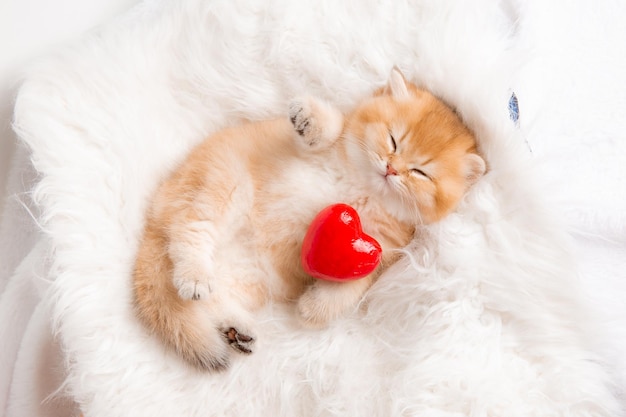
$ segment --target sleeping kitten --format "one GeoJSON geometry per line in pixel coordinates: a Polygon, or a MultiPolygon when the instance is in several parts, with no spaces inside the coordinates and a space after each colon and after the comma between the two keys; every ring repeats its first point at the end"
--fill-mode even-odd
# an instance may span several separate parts
{"type": "Polygon", "coordinates": [[[412,238],[416,226],[437,221],[453,210],[468,188],[485,172],[485,163],[477,153],[475,138],[453,111],[429,93],[407,82],[399,71],[394,68],[386,85],[344,117],[338,110],[312,97],[291,103],[288,118],[248,124],[220,131],[199,145],[177,171],[160,186],[149,211],[134,270],[135,307],[139,318],[147,328],[189,363],[201,369],[216,370],[228,367],[230,352],[252,353],[255,338],[253,312],[270,300],[295,302],[303,325],[321,327],[355,306],[380,273],[398,258],[396,249],[403,248],[412,238]],[[364,232],[376,238],[383,248],[383,258],[378,270],[361,280],[339,283],[315,280],[304,273],[299,254],[308,225],[321,209],[340,201],[352,205],[360,214],[364,232]]]}

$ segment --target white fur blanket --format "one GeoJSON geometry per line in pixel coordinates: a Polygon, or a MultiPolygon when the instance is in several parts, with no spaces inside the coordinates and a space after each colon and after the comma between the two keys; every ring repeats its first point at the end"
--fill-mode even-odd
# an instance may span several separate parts
{"type": "Polygon", "coordinates": [[[626,55],[624,51],[626,7],[615,2],[570,2],[566,7],[555,1],[426,0],[388,2],[312,0],[259,2],[251,0],[146,1],[130,13],[33,69],[20,90],[15,109],[15,128],[23,145],[11,181],[16,195],[8,204],[1,234],[2,263],[0,408],[9,417],[45,415],[126,416],[624,416],[626,325],[626,237],[626,122],[626,55]],[[384,81],[393,64],[453,105],[476,133],[490,172],[476,185],[455,214],[429,229],[428,239],[407,249],[407,259],[383,276],[367,295],[368,305],[322,331],[303,330],[296,325],[289,306],[274,305],[259,314],[259,349],[251,356],[238,358],[227,373],[197,374],[168,352],[136,322],[131,306],[130,274],[147,203],[158,182],[201,139],[223,125],[284,114],[289,98],[307,92],[347,107],[384,81]],[[520,98],[520,126],[510,121],[507,104],[512,91],[520,98]]]}

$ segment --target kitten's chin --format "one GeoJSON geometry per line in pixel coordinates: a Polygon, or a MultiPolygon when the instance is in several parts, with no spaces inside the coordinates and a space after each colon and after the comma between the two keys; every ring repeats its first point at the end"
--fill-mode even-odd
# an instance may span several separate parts
{"type": "Polygon", "coordinates": [[[420,223],[420,216],[417,207],[411,205],[406,199],[402,197],[402,192],[397,184],[393,184],[390,179],[383,177],[382,186],[375,188],[379,188],[373,193],[380,199],[381,204],[390,215],[399,220],[413,224],[417,224],[420,223]]]}
{"type": "Polygon", "coordinates": [[[417,209],[410,210],[406,205],[401,199],[389,199],[385,202],[388,211],[391,215],[400,220],[407,223],[416,224],[420,223],[419,216],[417,209]]]}

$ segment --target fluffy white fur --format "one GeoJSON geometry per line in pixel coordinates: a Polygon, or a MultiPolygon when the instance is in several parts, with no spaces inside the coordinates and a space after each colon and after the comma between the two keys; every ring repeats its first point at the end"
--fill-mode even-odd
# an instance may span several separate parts
{"type": "MultiPolygon", "coordinates": [[[[538,85],[542,62],[528,48],[540,48],[534,36],[549,37],[544,20],[561,8],[540,0],[502,5],[488,0],[422,0],[418,2],[328,1],[275,2],[186,0],[181,2],[152,1],[36,69],[21,88],[16,107],[16,125],[20,138],[31,148],[33,164],[41,174],[33,195],[41,210],[44,253],[53,255],[45,276],[51,282],[37,311],[49,313],[63,347],[66,382],[59,395],[69,395],[88,417],[197,415],[346,416],[622,416],[618,385],[603,360],[602,332],[586,308],[559,203],[548,198],[561,190],[545,178],[551,154],[538,150],[558,135],[582,133],[552,122],[540,104],[543,85],[538,85]],[[272,306],[259,315],[259,346],[254,354],[236,361],[227,373],[210,375],[192,371],[138,325],[131,309],[130,273],[148,199],[162,177],[205,135],[224,125],[286,113],[289,99],[306,91],[346,107],[384,81],[392,64],[454,105],[477,134],[490,172],[475,186],[456,214],[429,229],[422,242],[407,249],[407,259],[388,272],[370,291],[361,310],[319,332],[299,328],[290,307],[272,306]],[[506,105],[512,86],[520,93],[522,121],[521,133],[508,119],[506,105]],[[540,155],[531,159],[523,135],[540,155]]],[[[10,416],[33,415],[33,408],[21,407],[19,398],[8,408],[10,416]]],[[[606,130],[607,138],[624,138],[623,132],[606,130]]],[[[27,341],[47,339],[36,331],[27,341]]],[[[578,8],[570,16],[587,17],[578,8]]]]}

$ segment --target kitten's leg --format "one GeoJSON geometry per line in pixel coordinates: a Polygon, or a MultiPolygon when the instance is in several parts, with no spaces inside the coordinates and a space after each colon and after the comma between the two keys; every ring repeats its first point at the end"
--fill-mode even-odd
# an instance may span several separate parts
{"type": "Polygon", "coordinates": [[[254,292],[244,293],[239,288],[243,283],[250,288],[257,282],[240,263],[241,258],[254,265],[254,253],[247,252],[254,244],[242,245],[233,232],[246,226],[246,216],[252,204],[252,187],[248,172],[238,159],[230,157],[224,150],[216,151],[214,143],[206,142],[212,152],[200,147],[173,177],[164,182],[158,191],[148,217],[143,240],[139,248],[134,273],[134,303],[139,319],[168,346],[196,368],[207,370],[219,370],[228,367],[232,350],[249,354],[255,342],[254,330],[254,317],[250,314],[249,301],[254,292]]]}
{"type": "Polygon", "coordinates": [[[226,342],[232,348],[239,353],[250,354],[256,341],[255,333],[253,330],[253,319],[248,311],[242,305],[241,301],[234,297],[229,297],[225,294],[220,294],[220,300],[222,307],[219,313],[216,317],[217,321],[217,327],[221,332],[226,342]]]}
{"type": "MultiPolygon", "coordinates": [[[[193,364],[200,364],[205,367],[209,360],[226,365],[228,361],[228,356],[219,345],[229,346],[238,352],[246,354],[251,353],[256,340],[254,329],[254,321],[247,308],[247,295],[245,291],[239,291],[242,282],[251,281],[240,275],[246,272],[233,267],[239,260],[226,258],[225,253],[242,254],[230,245],[221,227],[213,221],[196,219],[186,223],[177,223],[170,226],[170,237],[169,252],[173,267],[172,281],[182,302],[173,315],[188,317],[177,328],[176,333],[185,340],[178,342],[177,350],[193,364]],[[213,255],[221,262],[213,263],[213,255]],[[209,358],[201,362],[194,358],[209,358]],[[193,338],[189,336],[194,334],[204,335],[193,338]],[[188,346],[185,350],[179,346],[188,346]]],[[[227,228],[233,224],[226,214],[222,219],[227,228]]],[[[197,204],[193,211],[194,215],[203,214],[201,209],[197,204]]],[[[245,259],[253,259],[253,254],[244,254],[245,259]]],[[[236,213],[235,207],[228,210],[236,213]]]]}
{"type": "Polygon", "coordinates": [[[197,220],[191,223],[171,225],[170,230],[170,238],[169,253],[174,265],[173,276],[173,283],[178,291],[178,295],[184,300],[194,300],[207,299],[211,291],[211,282],[214,242],[218,230],[208,221],[197,220]]]}
{"type": "Polygon", "coordinates": [[[300,317],[306,326],[316,328],[324,327],[330,321],[339,317],[351,308],[355,307],[362,298],[367,289],[371,286],[373,279],[373,274],[364,278],[357,280],[345,282],[334,282],[318,280],[312,284],[298,300],[298,309],[300,317]]]}
{"type": "MultiPolygon", "coordinates": [[[[215,274],[215,252],[217,247],[224,244],[231,234],[232,230],[251,204],[250,190],[244,185],[250,183],[249,178],[245,177],[245,170],[231,162],[225,167],[221,167],[218,162],[211,161],[211,169],[221,169],[230,175],[211,175],[220,179],[197,192],[186,200],[181,200],[171,214],[168,229],[168,251],[173,264],[173,282],[181,298],[185,300],[198,300],[208,298],[213,290],[225,279],[215,274]]],[[[222,287],[229,287],[229,282],[222,282],[222,287]]],[[[180,194],[185,191],[176,191],[180,194]]]]}
{"type": "Polygon", "coordinates": [[[291,102],[289,108],[289,117],[299,140],[309,149],[318,150],[324,149],[330,146],[337,140],[343,129],[343,115],[338,109],[320,100],[313,97],[305,97],[291,102]]]}
{"type": "MultiPolygon", "coordinates": [[[[220,262],[216,264],[216,278],[212,279],[217,283],[210,296],[209,302],[217,298],[222,305],[221,313],[217,317],[217,325],[224,335],[228,344],[237,351],[243,353],[251,353],[256,340],[255,319],[251,312],[256,311],[266,304],[268,297],[267,284],[265,280],[265,274],[262,273],[257,260],[257,251],[253,244],[247,245],[241,241],[245,238],[239,234],[233,237],[234,243],[225,242],[217,248],[216,255],[220,262]]],[[[249,233],[244,233],[250,239],[249,233]]]]}

